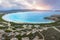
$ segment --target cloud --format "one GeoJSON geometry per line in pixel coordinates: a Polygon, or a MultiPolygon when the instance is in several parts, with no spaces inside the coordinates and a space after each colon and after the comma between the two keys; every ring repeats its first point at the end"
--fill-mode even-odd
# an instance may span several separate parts
{"type": "Polygon", "coordinates": [[[44,0],[44,2],[48,5],[52,6],[52,10],[55,9],[53,10],[60,9],[60,0],[44,0]]]}
{"type": "Polygon", "coordinates": [[[60,6],[59,2],[60,4],[60,1],[58,0],[0,0],[0,10],[5,9],[5,10],[12,9],[34,9],[47,10],[56,9],[60,9],[59,5],[60,6]]]}

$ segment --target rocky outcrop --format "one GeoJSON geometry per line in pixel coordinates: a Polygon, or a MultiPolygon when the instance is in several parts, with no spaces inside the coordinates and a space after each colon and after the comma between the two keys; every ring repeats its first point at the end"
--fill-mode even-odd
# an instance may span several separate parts
{"type": "Polygon", "coordinates": [[[51,15],[50,17],[46,17],[43,19],[55,20],[56,21],[60,20],[60,15],[54,14],[56,15],[51,15]]]}

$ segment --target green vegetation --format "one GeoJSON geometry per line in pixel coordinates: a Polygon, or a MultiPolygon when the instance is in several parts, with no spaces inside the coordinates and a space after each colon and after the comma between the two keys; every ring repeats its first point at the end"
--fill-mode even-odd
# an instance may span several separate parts
{"type": "Polygon", "coordinates": [[[0,26],[0,29],[7,29],[7,27],[4,27],[0,26]]]}
{"type": "MultiPolygon", "coordinates": [[[[9,33],[12,32],[12,30],[14,30],[14,32],[18,32],[18,33],[25,32],[27,33],[27,30],[28,32],[31,31],[36,28],[37,30],[43,28],[43,27],[53,27],[53,26],[60,26],[60,20],[53,23],[45,23],[45,24],[30,24],[28,23],[28,24],[17,24],[17,23],[9,22],[11,24],[11,27],[8,26],[8,24],[7,25],[4,25],[4,23],[1,22],[7,22],[8,23],[8,22],[3,20],[2,17],[4,14],[0,14],[0,22],[3,24],[3,26],[0,26],[0,29],[3,29],[6,33],[9,33]],[[39,27],[38,28],[34,27],[34,25],[39,25],[39,27]],[[23,25],[27,25],[27,28],[25,29],[23,26],[23,25]],[[28,28],[29,25],[32,25],[31,29],[28,28]],[[17,29],[22,29],[22,30],[17,30],[17,29]],[[9,30],[8,28],[10,28],[9,30]],[[3,26],[4,26],[4,27],[3,26]],[[11,30],[10,29],[11,29],[11,30]]],[[[36,37],[34,36],[35,35],[34,33],[33,34],[31,33],[29,35],[26,35],[26,34],[22,35],[21,34],[14,36],[19,39],[18,40],[22,40],[23,37],[29,37],[29,39],[31,39],[32,40],[33,39],[33,37],[36,37]],[[33,35],[34,34],[34,35],[33,35]]],[[[50,29],[46,31],[45,29],[43,32],[41,32],[43,35],[52,34],[52,32],[55,34],[54,32],[55,32],[55,30],[54,31],[52,31],[53,29],[50,29]],[[51,30],[52,32],[50,32],[51,30]]],[[[9,40],[8,36],[6,36],[6,40],[9,40]]],[[[39,36],[39,34],[37,33],[37,35],[39,36]]],[[[50,36],[48,35],[47,37],[50,36]]],[[[42,36],[40,35],[40,36],[42,36]]],[[[39,31],[38,32],[39,32],[39,31]]],[[[57,32],[58,33],[58,32],[57,32]]],[[[57,34],[56,35],[57,35],[57,34]]],[[[55,36],[55,35],[54,35],[55,36]]]]}
{"type": "Polygon", "coordinates": [[[9,32],[13,32],[10,30],[6,30],[4,31],[8,33],[9,32]]]}
{"type": "Polygon", "coordinates": [[[0,21],[3,22],[4,21],[1,17],[5,14],[0,14],[0,21]]]}
{"type": "Polygon", "coordinates": [[[18,38],[18,40],[22,40],[22,36],[20,34],[15,36],[17,37],[15,38],[18,38]]]}

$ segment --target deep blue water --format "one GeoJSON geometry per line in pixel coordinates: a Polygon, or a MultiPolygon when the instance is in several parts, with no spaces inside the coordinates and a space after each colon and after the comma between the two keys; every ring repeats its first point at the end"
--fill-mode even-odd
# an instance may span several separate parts
{"type": "Polygon", "coordinates": [[[4,15],[2,18],[7,21],[19,23],[50,23],[55,21],[52,20],[44,19],[44,17],[48,17],[55,14],[60,14],[60,12],[18,12],[16,13],[12,13],[4,15]]]}

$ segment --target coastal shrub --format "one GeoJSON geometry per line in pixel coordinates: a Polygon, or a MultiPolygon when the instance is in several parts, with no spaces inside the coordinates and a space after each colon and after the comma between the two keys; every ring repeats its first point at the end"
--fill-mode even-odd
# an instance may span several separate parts
{"type": "Polygon", "coordinates": [[[5,32],[13,32],[10,30],[5,30],[5,32]]]}

